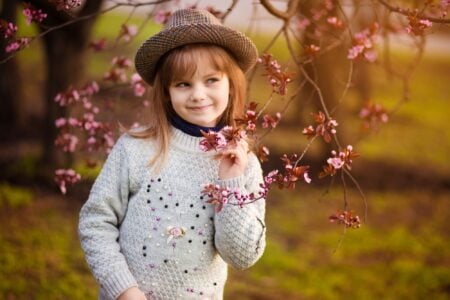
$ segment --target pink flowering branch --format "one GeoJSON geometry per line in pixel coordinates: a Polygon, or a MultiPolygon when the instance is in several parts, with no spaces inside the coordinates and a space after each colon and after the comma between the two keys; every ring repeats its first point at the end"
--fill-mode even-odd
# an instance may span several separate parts
{"type": "MultiPolygon", "coordinates": [[[[379,0],[377,1],[389,10],[389,11],[398,13],[403,15],[408,16],[414,15],[415,12],[408,9],[405,9],[398,6],[394,6],[390,4],[386,1],[384,0],[379,0]]],[[[450,23],[450,19],[436,18],[431,16],[421,15],[421,19],[429,20],[430,21],[434,23],[441,23],[446,24],[450,23]]]]}

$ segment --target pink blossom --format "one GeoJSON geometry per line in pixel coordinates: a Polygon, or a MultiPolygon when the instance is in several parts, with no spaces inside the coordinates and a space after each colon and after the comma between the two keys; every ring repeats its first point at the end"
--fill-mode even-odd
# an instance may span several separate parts
{"type": "Polygon", "coordinates": [[[226,148],[227,144],[227,140],[223,134],[219,132],[209,131],[209,132],[204,134],[205,138],[200,141],[200,149],[205,152],[209,151],[213,149],[217,151],[221,150],[226,148]]]}
{"type": "Polygon", "coordinates": [[[97,52],[106,49],[106,39],[104,38],[94,41],[92,41],[90,42],[88,47],[92,49],[97,52]]]}
{"type": "Polygon", "coordinates": [[[81,175],[77,173],[72,169],[57,169],[55,172],[55,176],[54,180],[58,185],[60,189],[60,191],[64,194],[66,194],[67,190],[67,185],[72,185],[79,181],[81,179],[81,175]]]}
{"type": "Polygon", "coordinates": [[[311,182],[311,178],[309,176],[308,172],[306,172],[303,174],[305,182],[309,184],[311,182]]]}
{"type": "Polygon", "coordinates": [[[133,36],[135,36],[137,33],[137,27],[136,25],[132,25],[122,24],[120,33],[119,34],[119,39],[123,39],[125,42],[129,42],[133,36]]]}
{"type": "Polygon", "coordinates": [[[5,47],[5,52],[8,53],[18,50],[20,47],[20,43],[16,41],[13,42],[9,44],[5,47]]]}
{"type": "Polygon", "coordinates": [[[329,158],[327,161],[328,164],[332,165],[335,169],[339,169],[344,165],[344,161],[342,161],[339,157],[335,157],[333,158],[329,158]]]}
{"type": "Polygon", "coordinates": [[[41,9],[36,9],[30,4],[25,4],[25,8],[23,9],[23,13],[26,18],[26,21],[27,25],[30,25],[33,20],[37,22],[37,23],[41,23],[47,16],[46,12],[45,14],[41,9]]]}
{"type": "Polygon", "coordinates": [[[117,56],[113,58],[111,62],[111,65],[115,65],[121,68],[129,68],[132,64],[131,60],[125,57],[121,56],[117,56]]]}
{"type": "Polygon", "coordinates": [[[303,30],[311,24],[311,22],[308,18],[304,18],[300,20],[299,20],[296,25],[298,30],[303,30]]]}
{"type": "Polygon", "coordinates": [[[137,73],[133,73],[135,74],[132,74],[131,79],[131,83],[134,84],[141,82],[142,80],[141,76],[137,73]]]}
{"type": "Polygon", "coordinates": [[[55,126],[58,128],[65,126],[67,122],[65,118],[57,118],[59,119],[55,120],[55,126]]]}
{"type": "Polygon", "coordinates": [[[58,11],[63,10],[69,10],[73,8],[81,6],[82,1],[80,0],[49,0],[50,4],[51,3],[55,6],[58,11]]]}
{"type": "Polygon", "coordinates": [[[63,151],[72,153],[75,152],[77,146],[79,141],[78,137],[72,134],[68,133],[62,133],[56,138],[55,143],[55,145],[62,148],[63,151]]]}
{"type": "Polygon", "coordinates": [[[6,22],[5,20],[1,20],[0,18],[0,32],[3,32],[4,34],[4,38],[7,39],[12,38],[15,34],[18,28],[17,26],[10,22],[6,22]]]}
{"type": "Polygon", "coordinates": [[[165,11],[161,10],[157,12],[154,18],[155,23],[161,24],[165,24],[170,16],[171,16],[171,12],[169,11],[165,11]]]}

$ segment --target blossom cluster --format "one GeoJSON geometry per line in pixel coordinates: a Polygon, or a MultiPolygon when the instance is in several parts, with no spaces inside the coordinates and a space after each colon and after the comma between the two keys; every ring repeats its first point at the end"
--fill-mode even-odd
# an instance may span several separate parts
{"type": "Polygon", "coordinates": [[[297,166],[298,156],[297,154],[292,154],[289,158],[285,153],[281,158],[284,164],[284,173],[276,172],[271,174],[271,176],[278,185],[280,189],[286,188],[290,189],[294,189],[297,181],[303,179],[307,183],[311,182],[308,171],[310,166],[297,166]]]}
{"type": "Polygon", "coordinates": [[[17,31],[18,27],[14,24],[10,22],[5,21],[0,19],[0,33],[2,33],[5,39],[8,39],[14,37],[14,36],[17,31]]]}
{"type": "Polygon", "coordinates": [[[247,106],[246,111],[243,117],[241,118],[236,119],[237,124],[245,126],[245,129],[249,134],[253,134],[256,130],[257,116],[256,109],[258,104],[257,103],[252,101],[247,106]]]}
{"type": "Polygon", "coordinates": [[[61,106],[64,106],[80,104],[83,110],[83,114],[81,119],[73,118],[60,118],[55,121],[55,126],[58,128],[59,132],[55,141],[55,145],[59,147],[66,152],[72,152],[76,151],[79,142],[79,138],[75,133],[76,129],[82,131],[87,135],[86,143],[83,148],[90,152],[103,148],[105,148],[108,153],[114,144],[113,135],[110,126],[106,123],[97,120],[96,116],[100,111],[98,107],[93,105],[90,99],[93,95],[99,91],[98,85],[95,81],[79,90],[70,87],[67,92],[58,93],[54,100],[61,106]]]}
{"type": "Polygon", "coordinates": [[[114,82],[112,83],[127,82],[127,78],[126,71],[128,69],[132,66],[132,64],[131,60],[125,57],[121,56],[117,56],[112,59],[111,64],[112,66],[110,70],[104,74],[104,80],[108,80],[114,82]]]}
{"type": "Polygon", "coordinates": [[[353,38],[352,45],[348,52],[347,59],[354,60],[359,58],[365,60],[369,62],[374,62],[377,58],[377,53],[374,48],[375,44],[378,42],[379,38],[378,32],[379,30],[379,24],[375,22],[369,27],[360,32],[356,33],[353,38]]]}
{"type": "Polygon", "coordinates": [[[49,0],[49,2],[55,6],[58,11],[63,10],[70,10],[77,7],[81,6],[82,1],[80,0],[49,0]]]}
{"type": "Polygon", "coordinates": [[[409,23],[407,27],[406,28],[406,32],[417,36],[422,35],[424,34],[426,29],[432,27],[432,22],[426,19],[422,19],[414,15],[409,15],[408,18],[409,23]]]}
{"type": "Polygon", "coordinates": [[[42,9],[38,9],[34,8],[31,4],[26,3],[24,6],[23,13],[26,19],[27,26],[28,25],[29,25],[34,21],[38,23],[41,23],[47,16],[48,15],[41,10],[42,9]]]}
{"type": "Polygon", "coordinates": [[[260,183],[260,190],[256,194],[253,192],[247,194],[243,193],[237,188],[232,191],[229,187],[223,187],[219,185],[215,184],[205,184],[201,193],[203,195],[208,197],[207,203],[213,204],[217,213],[221,211],[224,205],[229,203],[233,205],[237,205],[243,207],[244,205],[252,203],[258,200],[266,198],[268,192],[271,184],[275,182],[274,177],[278,174],[277,170],[271,172],[266,176],[264,178],[264,182],[260,183]],[[234,202],[229,201],[234,197],[234,202]]]}
{"type": "Polygon", "coordinates": [[[131,41],[132,37],[136,35],[138,30],[136,25],[132,25],[122,24],[121,27],[119,34],[118,39],[121,39],[127,42],[131,41]]]}
{"type": "Polygon", "coordinates": [[[224,149],[230,144],[235,144],[247,136],[245,131],[230,126],[226,126],[218,132],[211,131],[207,132],[201,131],[204,138],[200,141],[200,149],[205,152],[212,150],[219,151],[224,149]]]}
{"type": "Polygon", "coordinates": [[[0,33],[7,41],[4,51],[8,53],[14,52],[24,48],[30,43],[31,39],[31,38],[26,37],[22,37],[16,38],[15,36],[18,29],[18,28],[14,23],[8,22],[2,19],[0,19],[0,33]]]}
{"type": "Polygon", "coordinates": [[[68,185],[72,185],[78,182],[81,178],[80,174],[76,173],[77,172],[72,169],[59,169],[55,171],[55,175],[54,179],[58,186],[59,186],[60,190],[63,194],[66,194],[68,185]]]}
{"type": "Polygon", "coordinates": [[[374,104],[370,102],[367,102],[361,110],[359,114],[360,117],[363,121],[363,125],[365,129],[373,128],[376,131],[378,131],[381,124],[383,123],[387,123],[389,118],[386,110],[382,105],[378,104],[374,104]]]}
{"type": "Polygon", "coordinates": [[[357,215],[353,215],[353,213],[349,211],[342,211],[332,215],[329,217],[329,221],[333,223],[342,224],[346,227],[348,228],[352,228],[357,229],[355,228],[360,228],[361,224],[360,217],[357,215]]]}
{"type": "Polygon", "coordinates": [[[323,178],[327,176],[333,176],[336,174],[337,170],[342,169],[351,170],[353,159],[359,156],[359,154],[353,151],[353,147],[349,144],[346,148],[338,153],[334,150],[331,151],[332,156],[329,158],[327,160],[328,165],[323,167],[323,171],[319,174],[319,178],[323,178]]]}
{"type": "Polygon", "coordinates": [[[135,96],[140,97],[141,97],[145,94],[146,90],[146,84],[138,73],[134,73],[131,77],[131,82],[135,96]]]}
{"type": "Polygon", "coordinates": [[[100,39],[93,41],[90,42],[88,46],[90,48],[97,52],[101,51],[105,49],[106,49],[107,42],[105,38],[100,38],[100,39]]]}
{"type": "Polygon", "coordinates": [[[332,135],[336,134],[336,128],[339,124],[335,120],[331,118],[327,118],[323,112],[319,111],[317,114],[313,113],[312,114],[314,120],[317,124],[315,128],[311,125],[303,129],[302,133],[310,139],[316,136],[322,136],[327,143],[331,142],[332,135]]]}
{"type": "Polygon", "coordinates": [[[258,62],[264,66],[266,73],[264,74],[267,78],[269,82],[273,89],[273,91],[281,95],[285,95],[287,92],[287,84],[292,81],[293,73],[285,72],[281,71],[281,65],[273,58],[271,54],[263,54],[259,59],[258,57],[258,62]]]}

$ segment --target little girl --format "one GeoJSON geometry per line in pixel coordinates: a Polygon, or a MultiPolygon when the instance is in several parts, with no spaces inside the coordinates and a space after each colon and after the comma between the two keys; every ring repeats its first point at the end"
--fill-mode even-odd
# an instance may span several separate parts
{"type": "Polygon", "coordinates": [[[245,35],[222,25],[214,16],[204,10],[182,9],[173,14],[162,31],[148,39],[139,49],[135,59],[136,69],[144,80],[152,86],[149,125],[140,131],[130,131],[120,137],[109,156],[93,186],[88,200],[81,209],[79,225],[79,236],[88,263],[100,286],[99,299],[222,299],[228,264],[237,269],[247,269],[260,258],[265,248],[265,204],[264,199],[243,206],[233,205],[234,195],[219,213],[202,193],[204,184],[211,183],[247,194],[258,192],[263,181],[260,164],[244,140],[219,152],[204,152],[200,149],[201,131],[218,131],[226,125],[235,126],[235,118],[243,117],[246,85],[244,72],[253,67],[257,59],[257,49],[245,35]]]}

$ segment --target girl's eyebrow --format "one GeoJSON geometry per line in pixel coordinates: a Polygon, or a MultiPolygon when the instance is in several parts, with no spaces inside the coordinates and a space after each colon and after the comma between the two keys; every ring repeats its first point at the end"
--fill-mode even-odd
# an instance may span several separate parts
{"type": "Polygon", "coordinates": [[[217,76],[221,76],[222,74],[223,73],[219,71],[215,71],[213,72],[208,74],[204,76],[204,78],[209,77],[217,76]]]}

